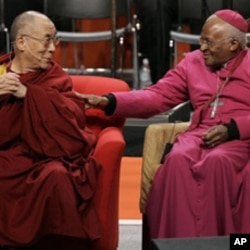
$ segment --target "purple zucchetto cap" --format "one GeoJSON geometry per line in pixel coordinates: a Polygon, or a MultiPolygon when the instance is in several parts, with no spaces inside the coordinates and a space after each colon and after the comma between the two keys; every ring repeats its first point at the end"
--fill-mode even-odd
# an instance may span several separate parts
{"type": "Polygon", "coordinates": [[[248,31],[248,27],[249,25],[247,20],[240,14],[236,11],[229,9],[224,9],[215,12],[215,15],[221,19],[226,22],[243,32],[247,33],[248,31]]]}

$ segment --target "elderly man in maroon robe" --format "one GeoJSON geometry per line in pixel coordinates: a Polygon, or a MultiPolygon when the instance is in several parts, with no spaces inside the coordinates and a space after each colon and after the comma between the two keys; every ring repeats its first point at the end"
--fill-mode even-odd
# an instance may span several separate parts
{"type": "Polygon", "coordinates": [[[84,103],[72,90],[71,78],[51,59],[56,46],[59,42],[54,24],[43,14],[33,11],[29,11],[18,15],[11,26],[11,37],[14,53],[0,57],[0,245],[13,247],[34,246],[38,249],[66,249],[70,250],[89,249],[86,243],[99,237],[99,224],[92,201],[100,168],[99,164],[93,159],[92,154],[96,141],[94,134],[85,126],[84,103]]]}
{"type": "Polygon", "coordinates": [[[184,101],[190,100],[194,110],[190,127],[186,132],[178,136],[170,153],[166,155],[164,162],[157,170],[147,202],[146,212],[148,220],[151,237],[156,238],[210,236],[227,235],[231,233],[250,233],[250,161],[250,53],[246,45],[246,32],[248,32],[248,22],[237,12],[230,10],[220,10],[209,17],[203,27],[200,39],[200,49],[189,53],[175,68],[167,72],[164,77],[155,84],[142,90],[113,94],[101,97],[82,95],[89,102],[88,106],[101,106],[110,114],[131,117],[148,117],[167,110],[184,101]]]}

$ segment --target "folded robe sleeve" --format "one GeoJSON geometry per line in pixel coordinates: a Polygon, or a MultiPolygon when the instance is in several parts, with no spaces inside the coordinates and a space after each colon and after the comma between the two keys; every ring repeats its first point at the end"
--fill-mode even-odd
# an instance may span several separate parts
{"type": "Polygon", "coordinates": [[[24,102],[23,112],[22,133],[21,132],[22,139],[26,144],[35,154],[42,155],[49,157],[56,157],[65,156],[69,158],[81,152],[83,155],[88,156],[90,150],[95,144],[95,135],[87,129],[85,125],[85,118],[83,114],[84,107],[84,103],[77,99],[73,92],[60,93],[55,89],[44,89],[39,86],[31,85],[28,89],[24,102]]]}

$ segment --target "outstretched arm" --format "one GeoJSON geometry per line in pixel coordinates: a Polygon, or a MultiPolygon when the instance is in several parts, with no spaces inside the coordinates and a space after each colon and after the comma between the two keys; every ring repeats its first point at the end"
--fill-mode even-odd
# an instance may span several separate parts
{"type": "Polygon", "coordinates": [[[75,91],[75,93],[78,97],[82,98],[85,102],[85,107],[86,109],[93,108],[97,108],[104,109],[109,103],[109,98],[108,100],[107,96],[99,96],[91,94],[83,94],[75,91]]]}

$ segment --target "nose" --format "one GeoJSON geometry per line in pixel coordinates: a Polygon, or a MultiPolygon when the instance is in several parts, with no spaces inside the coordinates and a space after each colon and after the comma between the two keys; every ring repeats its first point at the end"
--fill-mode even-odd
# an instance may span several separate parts
{"type": "Polygon", "coordinates": [[[201,43],[200,46],[200,50],[203,51],[207,50],[208,49],[208,45],[204,43],[201,43]]]}
{"type": "Polygon", "coordinates": [[[54,52],[56,48],[56,47],[53,41],[51,41],[48,48],[49,51],[54,52]]]}

